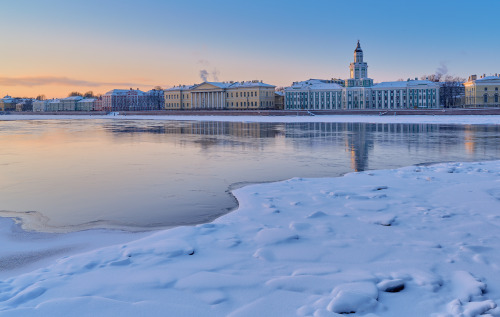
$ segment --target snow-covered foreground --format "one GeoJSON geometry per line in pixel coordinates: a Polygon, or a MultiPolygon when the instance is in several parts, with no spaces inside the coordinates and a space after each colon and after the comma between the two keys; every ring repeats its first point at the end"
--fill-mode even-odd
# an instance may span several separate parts
{"type": "Polygon", "coordinates": [[[281,182],[247,186],[234,192],[240,204],[239,209],[208,224],[164,230],[126,244],[108,247],[61,259],[51,266],[0,282],[0,316],[343,316],[347,313],[355,316],[500,316],[500,252],[500,161],[477,163],[454,163],[347,174],[339,178],[305,179],[297,178],[281,182]]]}
{"type": "Polygon", "coordinates": [[[186,121],[215,121],[238,122],[343,122],[387,123],[417,123],[440,124],[500,124],[500,116],[496,115],[444,115],[440,116],[424,115],[410,115],[388,116],[366,115],[329,115],[307,116],[226,116],[216,115],[212,116],[178,115],[165,116],[157,115],[150,116],[144,115],[48,115],[0,115],[0,121],[23,120],[47,120],[62,119],[66,120],[71,119],[77,120],[92,119],[131,120],[163,120],[186,121]]]}

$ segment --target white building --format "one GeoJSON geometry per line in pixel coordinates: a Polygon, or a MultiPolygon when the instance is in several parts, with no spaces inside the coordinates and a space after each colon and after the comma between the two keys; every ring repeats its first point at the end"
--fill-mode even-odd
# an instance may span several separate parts
{"type": "Polygon", "coordinates": [[[439,84],[425,80],[413,80],[390,82],[384,82],[374,85],[372,79],[368,77],[368,65],[363,60],[363,52],[358,41],[354,54],[354,62],[350,64],[350,78],[343,81],[336,79],[327,80],[315,79],[295,83],[285,89],[285,109],[325,110],[332,109],[394,109],[417,108],[439,108],[439,84]]]}
{"type": "Polygon", "coordinates": [[[47,100],[37,100],[33,102],[33,112],[43,112],[47,111],[48,102],[50,102],[47,100]]]}

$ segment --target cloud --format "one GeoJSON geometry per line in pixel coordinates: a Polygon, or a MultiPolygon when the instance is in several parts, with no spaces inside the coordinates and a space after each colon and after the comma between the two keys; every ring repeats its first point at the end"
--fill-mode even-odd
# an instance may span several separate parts
{"type": "Polygon", "coordinates": [[[45,76],[41,76],[37,77],[0,77],[0,86],[24,86],[29,87],[50,85],[55,86],[84,86],[89,87],[112,86],[150,86],[145,84],[133,83],[128,83],[124,82],[120,83],[116,82],[103,82],[89,81],[69,78],[65,77],[45,76]]]}

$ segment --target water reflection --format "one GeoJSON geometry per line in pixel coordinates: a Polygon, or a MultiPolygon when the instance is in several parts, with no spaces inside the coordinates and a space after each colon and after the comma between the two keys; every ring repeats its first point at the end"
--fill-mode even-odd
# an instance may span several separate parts
{"type": "Polygon", "coordinates": [[[36,211],[48,218],[45,226],[67,227],[75,230],[87,226],[159,227],[208,221],[226,212],[235,206],[235,200],[226,192],[233,183],[275,181],[297,176],[304,177],[337,176],[347,172],[400,167],[413,164],[446,161],[471,161],[499,159],[500,126],[469,125],[465,126],[418,124],[318,123],[276,123],[140,121],[126,120],[48,120],[44,121],[0,121],[0,174],[0,210],[15,211],[36,211]]]}

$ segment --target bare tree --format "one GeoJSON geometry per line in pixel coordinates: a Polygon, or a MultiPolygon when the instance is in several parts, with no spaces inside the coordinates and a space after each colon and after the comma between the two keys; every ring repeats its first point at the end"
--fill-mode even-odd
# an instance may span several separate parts
{"type": "Polygon", "coordinates": [[[39,95],[36,97],[36,100],[41,101],[46,99],[46,96],[43,94],[39,95]]]}
{"type": "Polygon", "coordinates": [[[82,94],[78,92],[74,91],[75,92],[71,92],[68,96],[68,97],[77,96],[82,96],[82,94]]]}
{"type": "Polygon", "coordinates": [[[465,94],[465,88],[463,84],[465,81],[465,79],[457,76],[445,75],[440,84],[440,97],[441,103],[444,107],[448,108],[461,106],[462,102],[462,98],[465,94]]]}
{"type": "Polygon", "coordinates": [[[83,94],[84,99],[85,98],[95,98],[95,96],[93,92],[94,91],[89,91],[83,94]]]}

